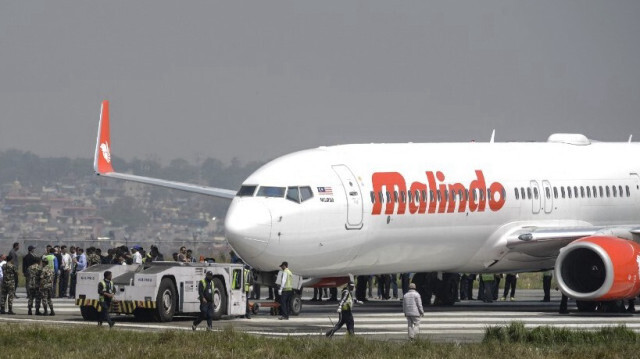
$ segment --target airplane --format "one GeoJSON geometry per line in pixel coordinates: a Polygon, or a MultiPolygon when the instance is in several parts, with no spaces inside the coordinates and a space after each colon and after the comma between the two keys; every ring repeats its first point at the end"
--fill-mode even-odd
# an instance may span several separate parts
{"type": "Polygon", "coordinates": [[[316,278],[414,272],[413,280],[421,290],[433,290],[443,304],[453,304],[458,273],[491,273],[539,271],[553,269],[560,289],[568,297],[576,299],[580,310],[591,311],[594,303],[633,298],[640,294],[640,198],[640,145],[631,141],[615,143],[593,141],[581,134],[552,134],[546,142],[495,142],[492,137],[490,142],[448,143],[355,144],[321,147],[291,153],[267,163],[248,177],[237,191],[158,179],[117,172],[112,168],[108,102],[103,100],[94,160],[94,170],[100,176],[138,182],[231,200],[225,222],[226,238],[236,253],[257,271],[274,272],[284,260],[296,274],[316,278]],[[437,282],[429,281],[427,273],[437,273],[437,282]]]}

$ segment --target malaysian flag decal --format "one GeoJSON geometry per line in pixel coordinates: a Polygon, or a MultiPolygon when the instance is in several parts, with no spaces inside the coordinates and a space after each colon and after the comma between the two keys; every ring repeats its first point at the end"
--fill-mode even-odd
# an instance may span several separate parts
{"type": "Polygon", "coordinates": [[[318,193],[320,195],[329,195],[327,196],[333,195],[332,188],[333,187],[317,187],[318,193]]]}

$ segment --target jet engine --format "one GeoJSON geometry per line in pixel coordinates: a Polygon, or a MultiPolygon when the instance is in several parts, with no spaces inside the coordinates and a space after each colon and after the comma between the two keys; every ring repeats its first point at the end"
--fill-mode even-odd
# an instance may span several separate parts
{"type": "Polygon", "coordinates": [[[591,236],[574,241],[562,249],[556,261],[555,274],[561,291],[568,296],[577,300],[592,301],[606,301],[636,297],[640,292],[640,244],[628,240],[615,237],[599,236],[591,236]]]}

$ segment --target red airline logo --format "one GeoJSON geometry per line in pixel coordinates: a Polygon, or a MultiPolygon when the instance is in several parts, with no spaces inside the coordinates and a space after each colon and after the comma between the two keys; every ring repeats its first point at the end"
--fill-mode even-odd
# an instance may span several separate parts
{"type": "Polygon", "coordinates": [[[407,184],[403,176],[397,172],[377,172],[372,175],[372,179],[374,194],[374,202],[371,215],[382,215],[383,202],[380,197],[387,197],[384,214],[389,215],[395,213],[399,215],[405,214],[407,208],[410,214],[439,213],[454,213],[457,205],[457,212],[466,212],[467,208],[472,212],[483,212],[487,205],[491,211],[498,211],[505,205],[505,188],[500,182],[494,182],[487,188],[482,170],[476,170],[476,179],[471,181],[468,187],[460,183],[445,184],[445,175],[441,171],[434,172],[426,171],[427,183],[413,182],[408,189],[407,184]],[[425,197],[429,197],[429,204],[427,209],[427,201],[425,197]]]}

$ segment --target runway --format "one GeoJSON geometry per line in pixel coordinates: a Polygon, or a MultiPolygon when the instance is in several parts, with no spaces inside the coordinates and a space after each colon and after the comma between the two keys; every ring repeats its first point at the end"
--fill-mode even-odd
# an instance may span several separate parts
{"type": "MultiPolygon", "coordinates": [[[[629,328],[640,333],[640,315],[622,314],[587,314],[577,313],[574,302],[569,302],[570,315],[558,315],[559,294],[554,292],[550,303],[540,303],[541,290],[520,290],[516,301],[499,301],[492,303],[483,303],[479,301],[462,301],[451,307],[427,307],[421,322],[421,336],[437,342],[472,342],[482,340],[486,328],[490,326],[507,325],[514,321],[523,322],[527,328],[542,326],[589,330],[594,330],[604,327],[624,324],[629,328]]],[[[251,319],[237,318],[225,318],[214,323],[214,328],[219,331],[230,326],[237,330],[252,334],[277,337],[286,336],[321,336],[337,319],[337,302],[318,302],[305,301],[301,315],[286,321],[282,321],[270,315],[268,309],[263,309],[251,319]]],[[[356,306],[353,312],[356,325],[356,334],[379,340],[407,340],[406,321],[402,313],[402,302],[397,300],[371,300],[362,305],[356,306]]],[[[18,315],[0,315],[0,322],[14,322],[24,324],[43,324],[71,326],[95,326],[96,322],[84,322],[72,299],[54,299],[55,316],[27,316],[27,301],[23,292],[19,292],[20,298],[14,301],[14,311],[18,315]]],[[[191,331],[192,317],[177,317],[170,323],[138,322],[131,316],[112,315],[116,322],[116,328],[145,331],[154,330],[166,330],[191,331]]],[[[202,323],[199,330],[204,330],[206,323],[202,323]]],[[[344,328],[335,335],[344,335],[344,328]]]]}

